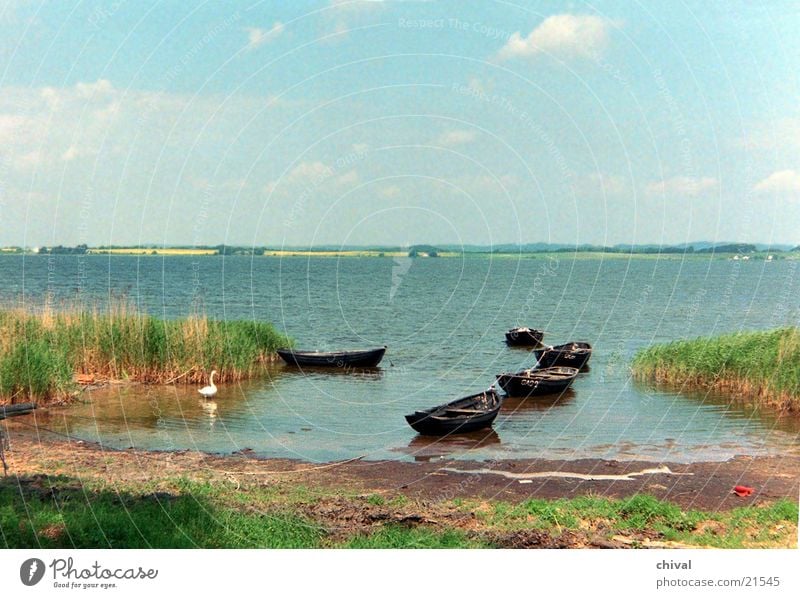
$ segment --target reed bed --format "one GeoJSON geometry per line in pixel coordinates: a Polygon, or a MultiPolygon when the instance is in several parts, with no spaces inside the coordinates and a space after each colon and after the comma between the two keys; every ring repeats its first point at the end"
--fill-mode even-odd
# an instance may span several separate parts
{"type": "Polygon", "coordinates": [[[739,333],[717,337],[675,342],[646,349],[636,355],[632,364],[633,373],[637,378],[675,385],[717,389],[732,393],[753,404],[764,405],[786,411],[800,412],[800,328],[784,328],[770,331],[739,333]]]}
{"type": "Polygon", "coordinates": [[[67,400],[76,390],[75,377],[81,375],[100,380],[123,380],[147,383],[205,383],[210,370],[217,369],[219,382],[233,382],[263,374],[266,364],[274,359],[275,349],[292,344],[289,338],[278,333],[270,323],[251,321],[218,321],[199,315],[177,320],[163,320],[138,312],[126,303],[116,303],[105,309],[78,308],[33,310],[16,308],[0,309],[0,404],[29,401],[54,402],[67,400]]]}

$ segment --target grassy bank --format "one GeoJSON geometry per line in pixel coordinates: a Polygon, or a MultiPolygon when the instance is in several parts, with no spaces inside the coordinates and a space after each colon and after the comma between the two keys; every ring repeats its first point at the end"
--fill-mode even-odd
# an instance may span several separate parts
{"type": "Polygon", "coordinates": [[[255,485],[245,488],[192,481],[181,478],[113,486],[62,476],[33,476],[0,482],[0,548],[191,548],[312,548],[316,547],[397,548],[556,547],[576,547],[612,545],[634,547],[666,543],[730,548],[788,546],[796,545],[798,507],[795,501],[782,500],[769,505],[745,507],[723,512],[689,511],[642,494],[621,500],[587,497],[552,501],[530,500],[517,504],[499,501],[455,500],[421,504],[402,496],[358,495],[350,491],[315,490],[300,485],[255,485]]]}
{"type": "Polygon", "coordinates": [[[732,393],[749,402],[795,412],[800,411],[800,331],[796,327],[770,331],[731,334],[713,338],[704,338],[651,347],[638,353],[633,360],[632,368],[636,378],[651,380],[662,383],[717,389],[732,393]]]}
{"type": "Polygon", "coordinates": [[[127,380],[148,383],[163,383],[173,381],[184,383],[203,383],[211,369],[218,369],[220,381],[227,382],[253,377],[263,370],[264,363],[270,360],[276,348],[287,345],[290,341],[267,323],[248,321],[215,321],[202,316],[178,320],[162,320],[139,313],[122,303],[103,311],[78,308],[59,311],[43,310],[32,312],[20,309],[0,309],[0,402],[58,401],[67,399],[75,389],[74,378],[77,373],[102,379],[127,380]]]}

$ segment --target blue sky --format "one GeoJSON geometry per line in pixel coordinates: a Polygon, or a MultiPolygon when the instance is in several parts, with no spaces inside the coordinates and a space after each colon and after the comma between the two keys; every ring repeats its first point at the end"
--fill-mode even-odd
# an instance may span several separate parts
{"type": "Polygon", "coordinates": [[[701,240],[800,244],[800,40],[800,7],[791,2],[462,2],[436,1],[194,2],[164,1],[50,2],[10,0],[0,6],[0,245],[101,244],[243,244],[268,245],[556,242],[560,243],[680,243],[701,240]]]}

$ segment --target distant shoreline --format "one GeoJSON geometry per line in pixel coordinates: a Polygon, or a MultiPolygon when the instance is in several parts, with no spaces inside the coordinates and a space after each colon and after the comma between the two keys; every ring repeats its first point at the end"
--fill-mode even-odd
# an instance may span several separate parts
{"type": "Polygon", "coordinates": [[[480,244],[428,244],[420,243],[404,245],[379,244],[369,245],[320,244],[312,246],[233,245],[229,244],[207,245],[200,244],[190,245],[170,244],[108,245],[90,246],[86,243],[73,246],[56,245],[38,246],[0,246],[0,254],[90,255],[181,256],[321,257],[449,258],[456,257],[545,257],[570,255],[592,257],[676,257],[682,259],[686,257],[715,257],[748,260],[800,259],[800,245],[793,244],[697,241],[678,245],[656,244],[624,244],[609,245],[584,243],[580,244],[546,243],[541,242],[480,244]]]}
{"type": "Polygon", "coordinates": [[[322,250],[287,250],[259,248],[254,251],[245,250],[228,253],[208,248],[89,248],[85,251],[60,251],[48,252],[28,250],[0,250],[0,255],[13,256],[44,256],[67,255],[79,256],[176,257],[224,257],[335,258],[438,259],[442,258],[483,259],[489,258],[508,259],[559,259],[563,258],[580,259],[641,259],[698,260],[719,259],[763,262],[767,261],[800,260],[800,251],[759,251],[748,253],[695,251],[691,252],[605,251],[576,250],[538,251],[439,251],[434,254],[423,252],[413,256],[406,251],[399,251],[372,249],[322,250]]]}

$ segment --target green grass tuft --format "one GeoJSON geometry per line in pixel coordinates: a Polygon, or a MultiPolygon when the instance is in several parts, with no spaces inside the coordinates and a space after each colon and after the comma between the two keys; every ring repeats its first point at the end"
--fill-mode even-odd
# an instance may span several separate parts
{"type": "Polygon", "coordinates": [[[783,409],[797,411],[800,407],[800,331],[796,327],[770,331],[731,334],[714,338],[680,341],[648,348],[638,353],[633,360],[632,369],[636,378],[653,380],[657,382],[730,390],[749,399],[756,404],[764,404],[783,409]]]}
{"type": "Polygon", "coordinates": [[[429,549],[440,548],[446,549],[461,548],[480,548],[486,546],[475,540],[468,538],[466,534],[460,530],[454,530],[436,531],[426,527],[408,528],[395,525],[388,525],[383,527],[378,531],[369,535],[358,535],[347,541],[342,547],[367,549],[384,548],[398,549],[417,548],[429,549]]]}
{"type": "Polygon", "coordinates": [[[540,530],[557,536],[564,531],[579,532],[586,529],[597,529],[599,533],[610,536],[617,533],[656,534],[658,538],[692,545],[734,548],[782,545],[790,535],[795,534],[798,517],[798,505],[796,501],[782,500],[768,505],[743,507],[729,511],[707,512],[696,510],[683,510],[677,505],[657,499],[649,495],[635,495],[625,499],[611,499],[593,496],[584,496],[567,499],[548,500],[536,499],[517,504],[499,501],[493,502],[488,512],[473,501],[466,501],[460,510],[471,512],[476,509],[479,521],[493,529],[509,531],[520,530],[540,530]]]}
{"type": "Polygon", "coordinates": [[[11,402],[65,400],[74,388],[74,374],[92,375],[102,379],[125,379],[148,383],[164,383],[176,379],[182,383],[204,383],[212,368],[219,372],[218,381],[229,382],[253,377],[261,373],[277,348],[291,344],[290,339],[278,333],[270,323],[250,321],[216,321],[200,316],[176,320],[162,320],[137,312],[125,304],[118,304],[103,312],[79,308],[60,311],[42,310],[34,313],[18,309],[0,310],[0,400],[11,402]]]}
{"type": "Polygon", "coordinates": [[[0,487],[0,547],[17,548],[293,548],[318,546],[323,535],[318,526],[295,514],[244,512],[217,505],[207,499],[202,491],[177,494],[155,494],[145,495],[85,488],[71,481],[51,478],[35,490],[29,488],[25,490],[9,486],[0,487]]]}

